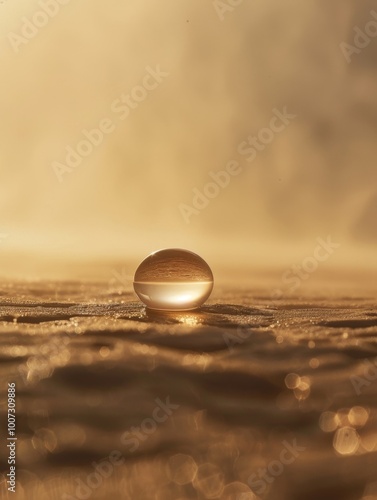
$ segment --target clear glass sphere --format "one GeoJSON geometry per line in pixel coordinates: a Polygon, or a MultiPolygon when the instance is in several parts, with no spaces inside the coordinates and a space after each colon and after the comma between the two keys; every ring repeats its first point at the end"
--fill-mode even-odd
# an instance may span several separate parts
{"type": "Polygon", "coordinates": [[[214,280],[212,272],[209,266],[201,257],[194,253],[183,249],[163,249],[150,254],[137,268],[134,279],[134,290],[142,302],[150,309],[171,311],[190,310],[200,307],[208,298],[212,292],[214,280]]]}

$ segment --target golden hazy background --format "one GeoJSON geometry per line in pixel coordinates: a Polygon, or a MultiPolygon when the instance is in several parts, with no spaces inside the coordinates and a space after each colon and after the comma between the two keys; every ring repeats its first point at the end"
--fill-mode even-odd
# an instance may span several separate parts
{"type": "Polygon", "coordinates": [[[377,227],[377,181],[376,168],[377,146],[376,38],[347,61],[340,43],[354,44],[355,25],[363,29],[377,5],[377,1],[331,0],[222,0],[179,0],[105,2],[98,0],[65,0],[64,4],[46,0],[3,0],[0,6],[0,65],[0,165],[1,171],[0,276],[69,276],[90,262],[138,262],[153,250],[165,247],[188,247],[219,267],[267,268],[290,265],[312,254],[317,238],[330,236],[340,246],[324,267],[376,269],[377,227]],[[202,190],[211,179],[209,172],[222,170],[234,159],[243,169],[209,204],[186,222],[179,208],[183,204],[192,205],[193,189],[202,190]],[[104,118],[112,121],[112,131],[76,168],[59,179],[51,165],[65,164],[66,150],[84,139],[82,131],[95,129],[104,118]],[[252,163],[239,153],[239,145],[268,125],[276,109],[285,109],[297,117],[260,152],[252,163]],[[149,70],[162,70],[165,76],[122,120],[113,102],[136,91],[149,70]],[[52,17],[34,33],[27,20],[44,24],[43,4],[48,4],[52,17]]]}

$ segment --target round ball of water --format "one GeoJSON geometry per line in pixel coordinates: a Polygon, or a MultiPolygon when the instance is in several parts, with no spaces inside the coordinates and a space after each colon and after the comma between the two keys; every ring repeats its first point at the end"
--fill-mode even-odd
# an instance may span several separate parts
{"type": "Polygon", "coordinates": [[[134,279],[134,290],[142,302],[150,309],[172,311],[180,311],[196,309],[202,305],[209,297],[213,288],[213,275],[209,266],[201,257],[194,253],[183,249],[163,249],[150,254],[137,268],[134,279]]]}

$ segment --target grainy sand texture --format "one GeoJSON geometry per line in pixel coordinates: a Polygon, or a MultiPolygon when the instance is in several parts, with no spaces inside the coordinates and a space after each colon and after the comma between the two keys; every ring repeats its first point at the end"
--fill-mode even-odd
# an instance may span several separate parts
{"type": "MultiPolygon", "coordinates": [[[[6,429],[5,389],[10,381],[16,383],[17,493],[7,493],[3,473],[0,498],[23,500],[94,499],[171,500],[184,499],[359,500],[376,498],[377,434],[377,312],[375,295],[340,294],[329,298],[317,291],[304,297],[292,296],[273,301],[267,292],[224,287],[200,310],[184,313],[148,312],[128,290],[102,283],[71,282],[7,282],[1,287],[0,330],[1,359],[0,374],[2,391],[1,418],[3,436],[6,429]]],[[[7,452],[3,440],[1,448],[1,470],[7,470],[7,452]]]]}

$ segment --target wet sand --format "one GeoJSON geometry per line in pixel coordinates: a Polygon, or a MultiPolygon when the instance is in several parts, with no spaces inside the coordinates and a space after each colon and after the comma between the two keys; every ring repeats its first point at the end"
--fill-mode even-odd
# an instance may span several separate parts
{"type": "Polygon", "coordinates": [[[1,397],[1,499],[50,500],[75,498],[157,500],[226,499],[315,500],[319,499],[371,500],[377,498],[377,311],[375,295],[340,293],[336,296],[318,292],[303,296],[289,296],[272,302],[269,291],[222,287],[201,310],[181,313],[148,312],[130,291],[99,283],[71,282],[4,283],[0,289],[1,397]],[[6,398],[7,383],[16,383],[16,494],[7,492],[5,480],[8,466],[6,398]]]}

